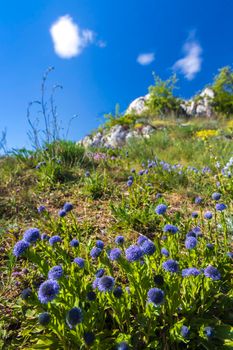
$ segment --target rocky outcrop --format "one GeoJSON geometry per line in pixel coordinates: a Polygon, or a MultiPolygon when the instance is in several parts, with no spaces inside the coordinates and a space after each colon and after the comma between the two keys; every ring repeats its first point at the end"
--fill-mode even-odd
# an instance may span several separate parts
{"type": "Polygon", "coordinates": [[[205,88],[200,94],[193,98],[187,101],[182,102],[181,107],[183,109],[187,116],[196,117],[210,117],[214,116],[214,112],[211,104],[214,97],[214,93],[212,89],[208,88],[205,88]]]}
{"type": "Polygon", "coordinates": [[[128,114],[133,113],[137,115],[141,115],[142,113],[146,112],[147,108],[146,106],[146,102],[149,98],[149,94],[147,94],[147,95],[139,97],[132,101],[128,107],[125,113],[128,114]]]}

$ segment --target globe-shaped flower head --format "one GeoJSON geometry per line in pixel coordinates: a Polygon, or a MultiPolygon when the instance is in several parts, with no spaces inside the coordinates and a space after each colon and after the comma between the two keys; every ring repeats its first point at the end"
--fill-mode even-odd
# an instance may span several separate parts
{"type": "Polygon", "coordinates": [[[76,263],[80,268],[84,268],[84,266],[85,262],[83,258],[78,257],[74,259],[74,263],[76,263]]]}
{"type": "Polygon", "coordinates": [[[66,202],[63,207],[63,209],[65,212],[69,212],[73,209],[73,205],[70,203],[66,202]]]}
{"type": "Polygon", "coordinates": [[[189,328],[185,325],[184,324],[181,328],[181,334],[183,338],[188,338],[188,337],[190,333],[190,332],[189,328]]]}
{"type": "Polygon", "coordinates": [[[109,276],[104,276],[100,278],[99,277],[98,283],[98,287],[99,291],[104,292],[108,292],[112,290],[114,286],[115,281],[113,277],[109,276]]]}
{"type": "Polygon", "coordinates": [[[168,250],[167,249],[163,247],[161,250],[161,254],[167,257],[169,257],[169,255],[170,255],[168,250]]]}
{"type": "Polygon", "coordinates": [[[54,299],[56,299],[55,298],[59,292],[59,285],[56,280],[47,280],[40,285],[38,293],[38,297],[40,301],[42,304],[46,304],[54,299]]]}
{"type": "Polygon", "coordinates": [[[117,248],[114,248],[110,250],[109,255],[110,260],[115,261],[113,260],[117,260],[121,257],[122,251],[121,253],[121,249],[117,248]]]}
{"type": "Polygon", "coordinates": [[[118,343],[116,346],[116,350],[129,350],[129,345],[125,342],[120,342],[122,343],[118,343]]]}
{"type": "Polygon", "coordinates": [[[206,338],[210,338],[213,337],[214,333],[214,331],[212,327],[208,326],[204,328],[204,334],[208,337],[206,338]]]}
{"type": "Polygon", "coordinates": [[[29,243],[33,243],[37,241],[39,238],[40,240],[40,233],[39,229],[35,228],[31,228],[27,230],[26,230],[23,236],[24,241],[28,242],[29,243]]]}
{"type": "Polygon", "coordinates": [[[211,212],[209,211],[208,211],[204,213],[204,218],[208,220],[212,219],[213,216],[211,212]]]}
{"type": "Polygon", "coordinates": [[[113,290],[113,294],[116,298],[120,298],[122,296],[123,292],[122,288],[119,286],[118,286],[113,290]]]}
{"type": "Polygon", "coordinates": [[[137,261],[138,259],[139,261],[143,254],[143,253],[141,248],[136,245],[132,245],[127,248],[125,254],[126,252],[126,259],[131,262],[137,261]]]}
{"type": "Polygon", "coordinates": [[[66,321],[68,325],[71,329],[75,327],[77,324],[81,323],[83,318],[82,311],[79,307],[74,307],[70,310],[69,310],[66,316],[66,321]]]}
{"type": "Polygon", "coordinates": [[[155,212],[159,215],[164,215],[166,213],[167,207],[165,204],[160,204],[156,207],[155,212]]]}
{"type": "Polygon", "coordinates": [[[212,279],[213,280],[217,280],[221,279],[221,275],[219,271],[216,269],[218,268],[216,268],[211,265],[208,266],[208,267],[204,269],[204,275],[207,277],[212,279]]]}
{"type": "Polygon", "coordinates": [[[99,257],[100,253],[101,254],[102,251],[103,250],[97,247],[93,247],[91,251],[90,250],[90,255],[93,259],[99,257]]]}
{"type": "Polygon", "coordinates": [[[224,211],[227,207],[224,203],[217,203],[216,206],[216,210],[222,212],[220,211],[224,211]]]}
{"type": "Polygon", "coordinates": [[[40,314],[39,313],[38,319],[39,323],[44,326],[48,325],[50,321],[50,314],[48,312],[44,312],[40,314]]]}
{"type": "Polygon", "coordinates": [[[202,198],[198,196],[198,197],[195,198],[195,204],[201,204],[203,200],[202,198]]]}
{"type": "Polygon", "coordinates": [[[164,293],[161,289],[157,288],[153,288],[149,290],[147,294],[148,300],[149,303],[153,303],[155,305],[160,305],[164,300],[164,293]]]}
{"type": "Polygon", "coordinates": [[[149,239],[145,236],[141,235],[138,237],[137,243],[139,243],[137,244],[141,246],[143,243],[144,242],[149,239]]]}
{"type": "Polygon", "coordinates": [[[214,192],[212,195],[212,199],[216,201],[217,201],[221,198],[221,194],[217,192],[214,192]]]}
{"type": "Polygon", "coordinates": [[[97,278],[101,278],[104,274],[105,273],[105,269],[101,268],[97,270],[95,274],[95,275],[97,278]]]}
{"type": "Polygon", "coordinates": [[[56,235],[54,236],[52,236],[49,240],[49,244],[52,246],[56,244],[57,243],[62,242],[62,240],[60,236],[56,235]]]}
{"type": "Polygon", "coordinates": [[[195,237],[188,237],[187,239],[186,237],[185,243],[185,247],[188,249],[194,249],[196,246],[198,241],[197,240],[195,237]]]}
{"type": "Polygon", "coordinates": [[[103,249],[104,247],[104,242],[101,240],[97,240],[96,243],[96,247],[100,249],[103,249]]]}
{"type": "Polygon", "coordinates": [[[18,241],[15,245],[13,249],[13,255],[17,257],[21,256],[29,247],[30,245],[29,243],[23,240],[19,240],[21,241],[18,241]]]}
{"type": "Polygon", "coordinates": [[[200,275],[201,271],[194,267],[190,267],[190,268],[183,269],[182,272],[182,277],[196,276],[200,275]]]}
{"type": "Polygon", "coordinates": [[[73,247],[78,247],[79,245],[79,240],[77,239],[72,239],[70,243],[70,246],[73,247]]]}
{"type": "Polygon", "coordinates": [[[178,232],[178,228],[175,226],[170,224],[166,224],[163,229],[164,232],[168,232],[172,234],[174,234],[178,232]]]}
{"type": "Polygon", "coordinates": [[[61,266],[59,265],[57,266],[55,266],[50,269],[48,273],[48,278],[52,280],[56,280],[62,277],[63,275],[63,270],[61,266]]]}
{"type": "Polygon", "coordinates": [[[116,244],[120,245],[124,244],[125,239],[124,238],[124,237],[120,235],[116,237],[115,242],[116,244]]]}
{"type": "Polygon", "coordinates": [[[196,212],[192,212],[192,215],[191,213],[192,218],[197,218],[198,217],[198,213],[196,212]]]}
{"type": "Polygon", "coordinates": [[[39,214],[46,211],[46,207],[44,205],[40,205],[42,206],[39,206],[37,210],[39,214]]]}
{"type": "Polygon", "coordinates": [[[21,297],[23,300],[27,300],[32,294],[32,292],[31,288],[28,288],[24,289],[21,293],[21,297]]]}
{"type": "Polygon", "coordinates": [[[84,338],[84,340],[87,345],[91,345],[93,344],[95,340],[95,336],[94,333],[90,332],[85,332],[83,336],[84,338]]]}
{"type": "Polygon", "coordinates": [[[148,255],[153,255],[156,249],[156,248],[153,242],[149,240],[147,240],[143,242],[141,246],[141,251],[142,249],[143,254],[148,255]]]}
{"type": "Polygon", "coordinates": [[[172,259],[165,261],[162,265],[164,269],[165,270],[169,272],[174,273],[178,272],[179,267],[178,262],[172,259]]]}
{"type": "Polygon", "coordinates": [[[61,217],[65,217],[67,213],[64,209],[61,209],[58,213],[59,216],[61,217]]]}

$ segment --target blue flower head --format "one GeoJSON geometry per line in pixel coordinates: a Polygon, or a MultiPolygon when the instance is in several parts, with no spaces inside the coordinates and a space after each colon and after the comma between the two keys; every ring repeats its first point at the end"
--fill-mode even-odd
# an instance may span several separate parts
{"type": "Polygon", "coordinates": [[[44,205],[40,205],[42,206],[39,206],[37,210],[39,212],[37,213],[41,213],[45,211],[46,211],[46,207],[44,205]]]}
{"type": "Polygon", "coordinates": [[[156,248],[153,242],[149,240],[147,240],[143,242],[141,246],[141,251],[142,249],[143,254],[148,255],[153,255],[156,249],[156,248]]]}
{"type": "Polygon", "coordinates": [[[139,260],[141,259],[139,258],[141,258],[143,254],[142,250],[139,246],[135,245],[132,245],[128,247],[125,252],[126,254],[126,259],[131,262],[133,262],[139,260]]]}
{"type": "Polygon", "coordinates": [[[75,327],[77,324],[81,323],[83,318],[82,311],[79,307],[74,307],[70,310],[69,310],[66,316],[66,321],[68,325],[71,329],[75,327]]]}
{"type": "Polygon", "coordinates": [[[159,215],[164,215],[166,213],[167,207],[165,204],[160,204],[156,207],[155,212],[159,215]]]}
{"type": "Polygon", "coordinates": [[[198,196],[198,197],[195,198],[195,204],[201,204],[203,200],[202,198],[198,196]]]}
{"type": "Polygon", "coordinates": [[[109,276],[104,276],[98,279],[98,283],[97,288],[98,286],[99,291],[104,292],[108,292],[112,290],[114,286],[115,281],[113,277],[109,276]]]}
{"type": "Polygon", "coordinates": [[[217,268],[214,267],[210,265],[208,267],[204,269],[204,275],[207,277],[212,279],[213,280],[219,280],[221,279],[221,275],[219,271],[218,272],[217,268]]]}
{"type": "Polygon", "coordinates": [[[40,285],[38,293],[38,297],[40,301],[42,304],[46,304],[54,299],[56,299],[55,298],[59,292],[59,285],[57,281],[55,280],[47,280],[40,285]]]}
{"type": "Polygon", "coordinates": [[[90,250],[90,255],[92,258],[96,258],[99,257],[100,253],[101,254],[102,251],[103,250],[97,247],[93,247],[91,251],[90,250]]]}
{"type": "Polygon", "coordinates": [[[13,255],[17,257],[21,256],[29,247],[30,245],[29,243],[23,240],[19,240],[21,241],[18,241],[15,245],[13,249],[13,255]]]}
{"type": "Polygon", "coordinates": [[[178,272],[179,266],[177,261],[171,259],[166,261],[162,264],[162,265],[164,269],[165,270],[169,272],[175,273],[178,272]]]}
{"type": "Polygon", "coordinates": [[[213,250],[214,249],[214,245],[211,243],[207,243],[206,246],[209,250],[213,250]]]}
{"type": "Polygon", "coordinates": [[[93,291],[89,291],[87,294],[87,300],[90,301],[95,301],[96,299],[96,293],[93,291]]]}
{"type": "Polygon", "coordinates": [[[196,276],[200,275],[201,271],[194,267],[190,267],[190,268],[183,269],[182,272],[182,277],[196,276]]]}
{"type": "Polygon", "coordinates": [[[56,280],[62,277],[63,275],[63,270],[61,266],[59,265],[57,266],[55,266],[50,269],[48,273],[48,278],[52,280],[56,280]]]}
{"type": "Polygon", "coordinates": [[[84,266],[85,262],[83,258],[78,257],[74,259],[74,263],[76,263],[80,268],[84,268],[84,266]]]}
{"type": "Polygon", "coordinates": [[[181,327],[181,334],[183,338],[188,338],[190,333],[190,331],[188,327],[184,325],[181,327]]]}
{"type": "Polygon", "coordinates": [[[217,201],[221,198],[221,194],[217,192],[214,192],[212,195],[212,199],[216,201],[217,201]]]}
{"type": "Polygon", "coordinates": [[[149,303],[153,303],[155,305],[160,305],[164,300],[164,293],[161,289],[157,288],[153,288],[149,290],[147,294],[148,300],[149,303]]]}
{"type": "Polygon", "coordinates": [[[96,247],[100,249],[103,249],[104,247],[104,242],[101,240],[97,240],[96,243],[96,247]]]}
{"type": "Polygon", "coordinates": [[[113,291],[113,295],[117,298],[120,298],[122,296],[123,292],[122,288],[120,286],[116,287],[113,291]]]}
{"type": "Polygon", "coordinates": [[[27,230],[26,230],[23,236],[24,241],[28,242],[29,243],[33,243],[37,241],[39,238],[40,240],[40,233],[39,229],[35,228],[31,228],[27,230]]]}
{"type": "Polygon", "coordinates": [[[42,241],[49,240],[50,237],[45,233],[42,233],[41,235],[41,239],[42,241]]]}
{"type": "Polygon", "coordinates": [[[49,324],[50,320],[50,314],[48,312],[44,312],[38,315],[38,321],[41,325],[45,326],[49,324]]]}
{"type": "Polygon", "coordinates": [[[210,338],[213,337],[214,333],[214,331],[212,327],[209,326],[204,328],[204,334],[208,337],[206,338],[210,338]]]}
{"type": "Polygon", "coordinates": [[[32,292],[31,288],[28,288],[24,289],[21,293],[21,297],[23,300],[27,300],[32,294],[32,292]]]}
{"type": "Polygon", "coordinates": [[[101,268],[97,270],[95,275],[97,278],[101,278],[104,274],[105,273],[105,269],[101,268]]]}
{"type": "Polygon", "coordinates": [[[127,186],[130,187],[132,186],[133,182],[133,180],[128,180],[127,182],[127,186]]]}
{"type": "Polygon", "coordinates": [[[58,213],[59,216],[61,217],[65,217],[67,213],[64,209],[61,209],[58,213]]]}
{"type": "Polygon", "coordinates": [[[161,250],[161,254],[167,257],[169,257],[169,255],[170,255],[168,250],[167,249],[163,247],[161,250]]]}
{"type": "Polygon", "coordinates": [[[212,219],[213,216],[211,212],[209,211],[208,211],[204,213],[204,218],[208,220],[212,219]]]}
{"type": "Polygon", "coordinates": [[[66,213],[71,211],[73,209],[73,205],[70,203],[66,202],[63,207],[63,209],[66,213]]]}
{"type": "Polygon", "coordinates": [[[52,236],[49,240],[49,244],[52,246],[57,243],[62,242],[62,238],[61,240],[60,236],[56,235],[54,236],[52,236]]]}
{"type": "Polygon", "coordinates": [[[90,332],[85,332],[83,336],[84,338],[84,340],[87,345],[91,345],[93,344],[95,340],[95,336],[94,333],[90,332]]]}
{"type": "Polygon", "coordinates": [[[116,244],[121,245],[123,244],[125,240],[123,236],[120,235],[116,237],[115,242],[116,244]]]}
{"type": "Polygon", "coordinates": [[[223,211],[228,207],[223,203],[217,203],[216,206],[216,210],[219,211],[223,211]]]}
{"type": "Polygon", "coordinates": [[[141,234],[138,238],[137,242],[139,246],[140,244],[140,247],[143,243],[144,242],[148,240],[148,238],[142,235],[141,234]]]}
{"type": "Polygon", "coordinates": [[[120,342],[122,343],[118,343],[116,346],[116,350],[129,350],[129,345],[125,342],[120,342]]]}
{"type": "Polygon", "coordinates": [[[164,232],[168,232],[174,234],[178,232],[178,228],[175,226],[170,224],[166,224],[163,229],[164,232]]]}
{"type": "Polygon", "coordinates": [[[117,248],[112,248],[114,249],[110,250],[109,255],[110,260],[115,261],[113,260],[117,260],[121,257],[122,251],[121,253],[121,249],[117,248]]]}
{"type": "Polygon", "coordinates": [[[79,240],[77,239],[72,239],[70,243],[70,246],[73,247],[78,247],[79,245],[79,240]]]}
{"type": "Polygon", "coordinates": [[[192,215],[191,213],[192,218],[197,218],[198,217],[198,213],[196,212],[192,212],[192,215]]]}
{"type": "Polygon", "coordinates": [[[187,239],[186,237],[185,243],[185,247],[188,249],[194,249],[196,246],[198,241],[197,240],[195,237],[188,237],[187,239]]]}

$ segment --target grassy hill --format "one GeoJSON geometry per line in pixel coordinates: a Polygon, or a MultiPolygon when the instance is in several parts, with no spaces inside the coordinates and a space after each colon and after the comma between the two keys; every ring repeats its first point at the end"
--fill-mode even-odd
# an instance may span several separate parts
{"type": "Polygon", "coordinates": [[[156,131],[149,139],[135,139],[121,149],[86,149],[71,142],[64,141],[56,142],[39,151],[18,150],[0,159],[0,313],[0,348],[5,349],[220,349],[233,349],[232,327],[233,319],[232,285],[233,179],[233,149],[233,125],[231,121],[191,119],[183,123],[174,119],[153,120],[156,131]],[[102,278],[100,269],[105,269],[102,278]]]}

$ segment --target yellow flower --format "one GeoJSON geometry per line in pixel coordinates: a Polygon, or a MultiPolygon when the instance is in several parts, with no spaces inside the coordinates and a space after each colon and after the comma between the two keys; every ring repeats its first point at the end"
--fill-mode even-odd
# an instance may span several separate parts
{"type": "Polygon", "coordinates": [[[196,137],[203,139],[210,138],[208,137],[213,137],[218,135],[218,130],[212,130],[208,129],[210,130],[201,130],[197,132],[196,133],[196,137]]]}

